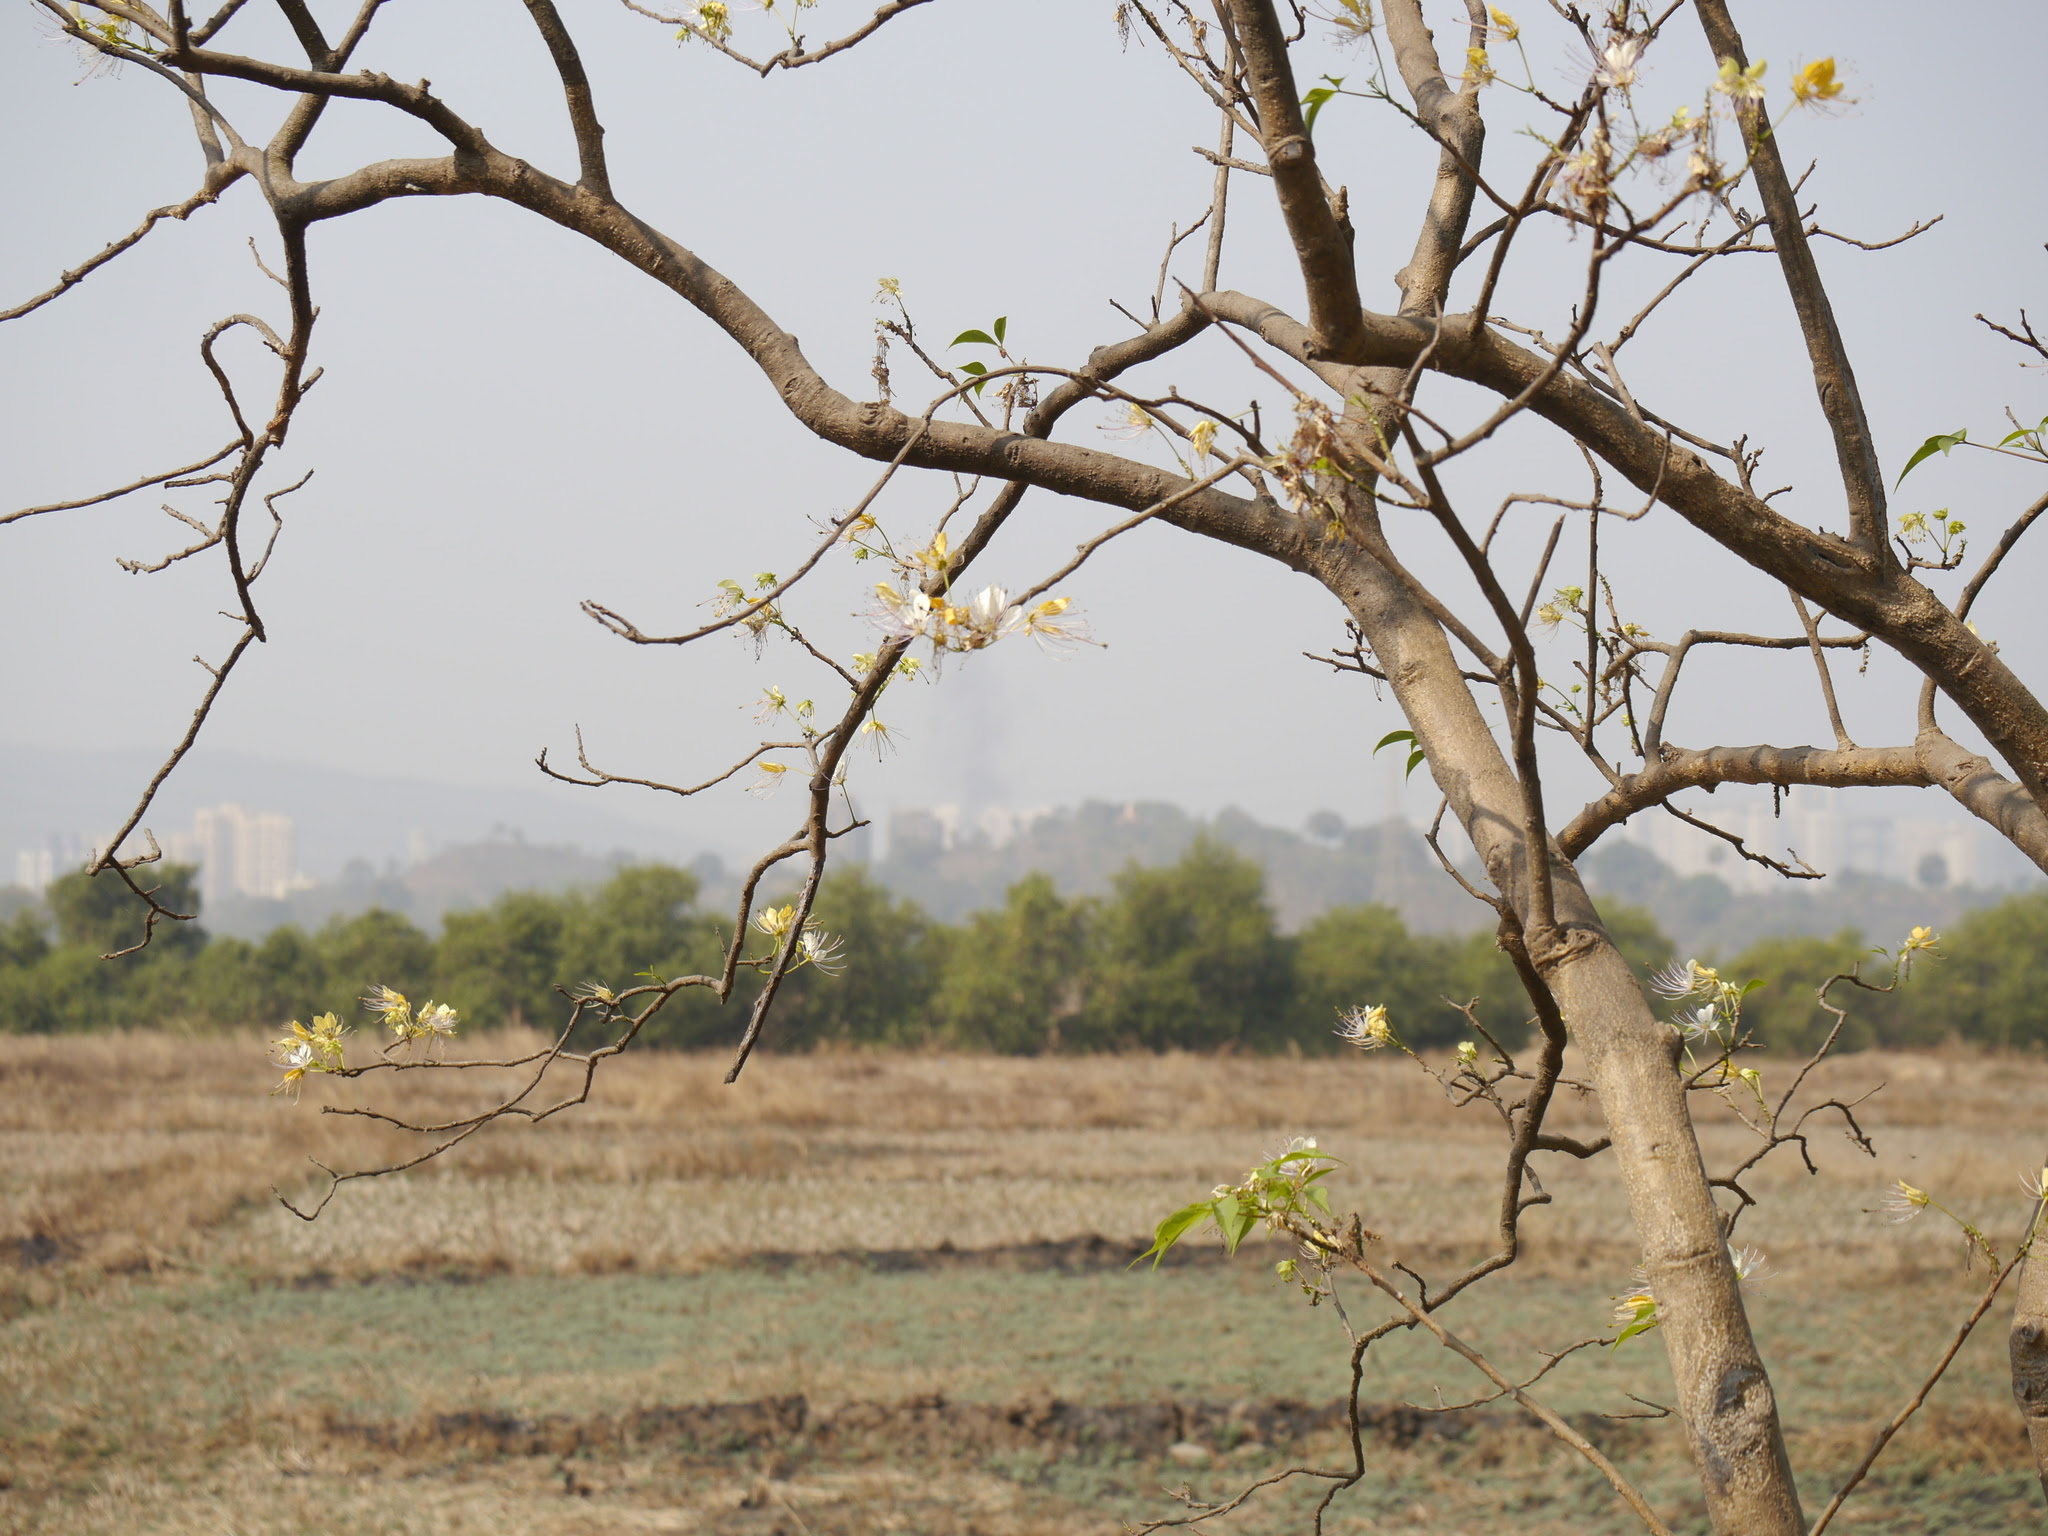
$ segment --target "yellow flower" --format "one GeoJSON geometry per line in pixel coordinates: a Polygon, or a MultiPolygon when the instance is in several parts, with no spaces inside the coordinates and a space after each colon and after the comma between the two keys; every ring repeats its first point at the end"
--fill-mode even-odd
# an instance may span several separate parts
{"type": "Polygon", "coordinates": [[[702,0],[696,8],[696,24],[713,41],[722,41],[731,36],[730,12],[725,0],[702,0]]]}
{"type": "Polygon", "coordinates": [[[1504,41],[1515,41],[1519,35],[1519,25],[1510,15],[1497,7],[1489,6],[1488,13],[1493,25],[1493,29],[1504,41]]]}
{"type": "Polygon", "coordinates": [[[1616,1323],[1628,1324],[1654,1317],[1657,1307],[1657,1301],[1653,1294],[1646,1286],[1617,1298],[1614,1316],[1616,1323]]]}
{"type": "Polygon", "coordinates": [[[767,908],[758,913],[754,925],[765,935],[776,938],[786,936],[795,919],[794,905],[785,905],[780,908],[767,908]]]}
{"type": "Polygon", "coordinates": [[[761,770],[761,777],[748,787],[748,792],[766,798],[778,788],[788,770],[787,765],[770,761],[761,761],[755,765],[761,770]]]}
{"type": "Polygon", "coordinates": [[[1199,459],[1205,459],[1210,456],[1216,431],[1216,424],[1213,420],[1205,418],[1197,423],[1190,431],[1189,436],[1190,445],[1199,459]]]}
{"type": "Polygon", "coordinates": [[[1475,47],[1467,49],[1468,65],[1463,77],[1465,81],[1483,87],[1493,82],[1497,77],[1491,65],[1486,48],[1475,47]]]}
{"type": "Polygon", "coordinates": [[[1151,430],[1155,421],[1146,409],[1134,402],[1126,402],[1122,411],[1113,415],[1111,420],[1099,428],[1105,435],[1120,440],[1132,440],[1151,430]]]}
{"type": "Polygon", "coordinates": [[[1376,22],[1371,0],[1336,0],[1339,12],[1327,18],[1336,28],[1341,36],[1352,42],[1359,42],[1368,38],[1374,29],[1376,22]]]}
{"type": "Polygon", "coordinates": [[[1834,58],[1829,57],[1810,62],[1795,72],[1791,87],[1795,100],[1803,104],[1813,102],[1834,100],[1842,95],[1844,84],[1836,79],[1834,58]]]}
{"type": "Polygon", "coordinates": [[[360,1000],[366,1009],[379,1015],[388,1022],[400,1018],[409,1018],[410,1007],[404,995],[387,986],[379,985],[360,1000]]]}
{"type": "Polygon", "coordinates": [[[1890,1224],[1899,1224],[1913,1220],[1931,1203],[1931,1197],[1927,1192],[1900,1180],[1888,1191],[1880,1206],[1890,1224]]]}
{"type": "Polygon", "coordinates": [[[1390,1043],[1396,1043],[1396,1038],[1388,1021],[1386,1008],[1382,1004],[1361,1008],[1355,1007],[1341,1014],[1339,1026],[1335,1032],[1340,1037],[1363,1051],[1370,1051],[1390,1043]]]}

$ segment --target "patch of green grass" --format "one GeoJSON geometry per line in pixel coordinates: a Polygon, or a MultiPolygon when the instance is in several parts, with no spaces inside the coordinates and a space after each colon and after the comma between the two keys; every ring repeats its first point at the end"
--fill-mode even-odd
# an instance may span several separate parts
{"type": "MultiPolygon", "coordinates": [[[[150,1474],[190,1489],[247,1454],[293,1457],[335,1424],[402,1424],[457,1410],[578,1419],[644,1407],[806,1394],[816,1406],[940,1393],[953,1400],[1004,1403],[1041,1395],[1087,1404],[1341,1397],[1349,1350],[1334,1307],[1311,1308],[1256,1258],[1225,1266],[1071,1273],[962,1268],[884,1273],[850,1261],[787,1269],[359,1284],[301,1290],[214,1274],[120,1283],[0,1326],[0,1437],[53,1510],[80,1511],[122,1478],[150,1474]]],[[[1811,1513],[1939,1351],[1972,1282],[1950,1274],[1814,1297],[1789,1283],[1754,1304],[1811,1513]]],[[[1452,1530],[1488,1511],[1522,1531],[1621,1532],[1631,1527],[1596,1474],[1575,1456],[1497,1408],[1488,1429],[1375,1455],[1371,1473],[1333,1509],[1332,1531],[1452,1530]]],[[[1904,1434],[1845,1530],[1907,1533],[2021,1529],[2039,1510],[2004,1376],[2002,1331],[1991,1321],[1958,1360],[1932,1408],[1904,1434]]],[[[1162,1486],[1192,1483],[1201,1498],[1225,1496],[1270,1464],[1254,1456],[1188,1472],[1112,1450],[1103,1456],[1004,1451],[978,1469],[1055,1506],[1133,1519],[1159,1516],[1162,1486]]],[[[1540,1351],[1603,1331],[1609,1301],[1587,1281],[1507,1274],[1445,1320],[1510,1372],[1534,1374],[1540,1351]]],[[[1582,1350],[1544,1380],[1540,1394],[1570,1415],[1637,1411],[1626,1395],[1671,1402],[1664,1352],[1654,1333],[1621,1348],[1582,1350]]],[[[1373,1347],[1361,1395],[1370,1403],[1460,1401],[1487,1390],[1470,1369],[1425,1338],[1404,1331],[1373,1347]]],[[[1698,1499],[1674,1419],[1605,1428],[1615,1455],[1681,1523],[1698,1499]]],[[[1296,1529],[1313,1492],[1305,1485],[1275,1491],[1233,1530],[1296,1529]]],[[[1355,1288],[1343,1296],[1360,1326],[1382,1314],[1355,1288]]],[[[1325,1466],[1346,1459],[1335,1441],[1315,1449],[1325,1466]]]]}

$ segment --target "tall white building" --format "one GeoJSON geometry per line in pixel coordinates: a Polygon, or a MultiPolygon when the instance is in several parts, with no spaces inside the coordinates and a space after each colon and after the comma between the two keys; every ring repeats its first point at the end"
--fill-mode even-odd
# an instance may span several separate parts
{"type": "Polygon", "coordinates": [[[202,900],[211,904],[231,895],[281,900],[302,885],[295,872],[295,833],[292,819],[276,812],[250,812],[232,803],[196,812],[190,852],[199,865],[202,900]]]}
{"type": "MultiPolygon", "coordinates": [[[[1785,799],[1777,816],[1767,796],[1688,796],[1683,806],[1694,814],[1742,838],[1750,849],[1782,860],[1796,856],[1823,872],[1855,871],[1936,886],[1984,884],[2000,877],[1986,858],[1981,834],[1968,822],[1853,815],[1835,790],[1802,787],[1785,799]]],[[[1780,877],[1744,858],[1729,844],[1652,809],[1635,816],[1624,835],[1652,851],[1679,875],[1714,874],[1739,891],[1767,890],[1781,883],[1780,877]]]]}
{"type": "Polygon", "coordinates": [[[49,848],[18,851],[15,858],[14,884],[36,895],[41,895],[55,877],[55,856],[49,848]]]}

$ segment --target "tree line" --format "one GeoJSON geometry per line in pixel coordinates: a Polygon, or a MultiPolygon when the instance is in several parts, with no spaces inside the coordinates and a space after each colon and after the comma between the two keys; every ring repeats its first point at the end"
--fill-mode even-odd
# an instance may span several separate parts
{"type": "MultiPolygon", "coordinates": [[[[827,1042],[947,1047],[1007,1053],[1172,1048],[1330,1051],[1339,1010],[1381,1003],[1410,1044],[1435,1047],[1472,1036],[1461,1002],[1505,1045],[1528,1035],[1522,991],[1487,929],[1461,936],[1410,933],[1396,910],[1379,904],[1332,908],[1292,935],[1280,932],[1257,864],[1205,838],[1173,866],[1126,867],[1105,897],[1063,897],[1044,873],[1011,885],[1003,905],[948,925],[887,890],[858,864],[837,869],[822,883],[815,915],[846,947],[843,975],[802,968],[786,981],[770,1037],[785,1049],[827,1042]]],[[[136,941],[140,908],[121,885],[70,873],[49,887],[46,914],[23,910],[0,929],[0,1028],[20,1033],[142,1027],[206,1030],[273,1025],[330,1011],[349,1019],[373,984],[453,1004],[470,1024],[551,1023],[565,1017],[564,989],[595,981],[620,990],[647,973],[668,977],[716,970],[731,916],[702,908],[697,877],[671,865],[627,865],[591,892],[508,892],[487,907],[448,914],[438,938],[385,909],[332,920],[316,931],[281,926],[259,942],[208,935],[200,924],[160,924],[147,949],[109,961],[100,957],[136,941]]],[[[2048,1045],[2048,892],[1974,912],[1945,937],[1942,956],[1896,994],[1853,993],[1843,1045],[1925,1045],[1956,1037],[2001,1046],[2048,1045]]],[[[1865,938],[1848,929],[1832,937],[1769,937],[1722,962],[1724,975],[1765,980],[1745,1010],[1758,1040],[1773,1049],[1811,1049],[1834,1021],[1813,1000],[1818,983],[1871,957],[1865,938]]],[[[742,1007],[686,990],[650,1022],[651,1044],[715,1048],[735,1035],[742,1007]]],[[[1674,948],[1646,912],[1623,908],[1611,925],[1640,975],[1670,962],[1674,948]]],[[[198,911],[194,869],[170,865],[159,878],[175,910],[198,911]]]]}

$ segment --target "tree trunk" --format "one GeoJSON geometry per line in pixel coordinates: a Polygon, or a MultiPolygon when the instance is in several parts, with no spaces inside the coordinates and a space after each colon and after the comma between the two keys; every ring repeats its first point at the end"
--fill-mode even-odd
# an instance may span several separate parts
{"type": "Polygon", "coordinates": [[[2019,1275],[2009,1343],[2013,1395],[2024,1421],[2044,1493],[2048,1497],[2048,1259],[2037,1249],[2026,1259],[2019,1275]]]}
{"type": "MultiPolygon", "coordinates": [[[[1553,847],[1545,850],[1552,867],[1556,924],[1553,934],[1530,933],[1531,956],[1554,993],[1601,1102],[1643,1250],[1645,1272],[1658,1301],[1681,1412],[1697,1462],[1714,1531],[1730,1536],[1803,1536],[1805,1527],[1769,1381],[1757,1351],[1687,1106],[1675,1030],[1655,1017],[1572,867],[1553,847]]],[[[1438,786],[1482,857],[1492,882],[1529,925],[1530,884],[1520,788],[1461,672],[1444,631],[1401,582],[1350,540],[1330,540],[1317,575],[1344,601],[1386,673],[1438,786]]],[[[1367,519],[1377,515],[1362,496],[1351,510],[1367,519]]]]}

